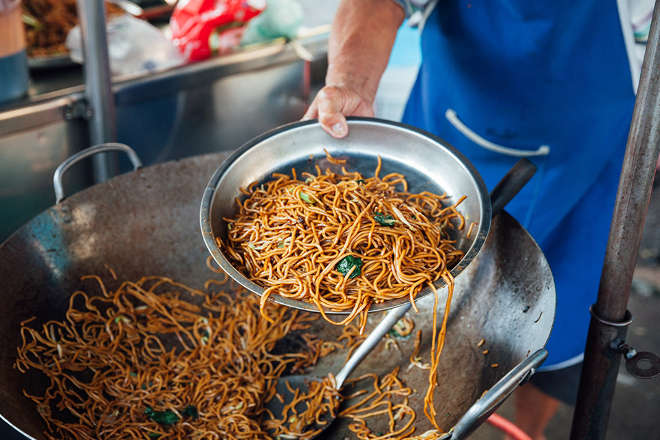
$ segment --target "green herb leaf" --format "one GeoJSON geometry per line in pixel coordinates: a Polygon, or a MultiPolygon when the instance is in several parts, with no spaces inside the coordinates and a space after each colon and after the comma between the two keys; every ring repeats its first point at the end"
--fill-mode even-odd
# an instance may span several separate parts
{"type": "Polygon", "coordinates": [[[348,255],[338,262],[335,269],[344,275],[346,275],[354,266],[355,268],[348,278],[355,278],[361,274],[361,268],[363,264],[362,259],[348,255]]]}
{"type": "Polygon", "coordinates": [[[160,411],[154,411],[151,407],[147,407],[144,412],[147,417],[153,421],[162,425],[172,425],[178,422],[179,418],[174,412],[170,410],[160,411]]]}
{"type": "Polygon", "coordinates": [[[363,179],[359,179],[355,181],[359,184],[364,184],[365,182],[365,180],[363,179]]]}
{"type": "Polygon", "coordinates": [[[299,192],[300,197],[305,203],[312,204],[314,203],[314,201],[309,194],[306,193],[302,191],[299,192]]]}
{"type": "Polygon", "coordinates": [[[136,373],[132,371],[128,374],[130,374],[130,376],[135,377],[137,377],[137,373],[136,373]]]}
{"type": "Polygon", "coordinates": [[[397,338],[401,338],[402,337],[396,330],[392,328],[388,332],[389,335],[397,338]]]}
{"type": "Polygon", "coordinates": [[[194,419],[198,419],[198,411],[196,407],[192,405],[188,405],[182,412],[183,417],[190,417],[194,419]]]}
{"type": "Polygon", "coordinates": [[[261,242],[257,244],[250,242],[248,243],[248,247],[256,251],[260,251],[264,249],[267,243],[261,242]]]}
{"type": "Polygon", "coordinates": [[[157,439],[162,435],[159,433],[151,432],[147,434],[149,435],[148,436],[153,439],[157,439]]]}
{"type": "Polygon", "coordinates": [[[23,13],[25,14],[22,14],[22,19],[23,23],[34,28],[38,30],[42,29],[42,25],[34,16],[27,14],[23,13]]]}
{"type": "Polygon", "coordinates": [[[390,227],[394,225],[396,221],[391,215],[386,215],[382,213],[376,212],[374,216],[374,220],[383,226],[390,226],[390,227]]]}

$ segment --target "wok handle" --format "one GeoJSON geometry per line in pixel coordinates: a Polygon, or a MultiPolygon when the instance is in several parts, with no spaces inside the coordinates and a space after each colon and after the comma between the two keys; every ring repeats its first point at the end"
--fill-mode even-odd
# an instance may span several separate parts
{"type": "Polygon", "coordinates": [[[489,390],[479,399],[474,403],[453,428],[451,439],[456,440],[464,439],[486,420],[513,391],[526,380],[533,375],[535,371],[547,357],[548,353],[546,349],[542,348],[531,355],[521,362],[503,377],[489,390]]]}
{"type": "Polygon", "coordinates": [[[522,158],[515,164],[490,193],[492,212],[493,217],[507,205],[519,192],[523,188],[536,172],[537,168],[529,159],[522,158]]]}
{"type": "Polygon", "coordinates": [[[53,176],[53,183],[56,199],[56,203],[60,203],[65,197],[62,182],[62,177],[67,170],[76,163],[83,159],[94,155],[100,153],[112,151],[121,151],[127,154],[135,170],[141,168],[142,164],[138,156],[134,150],[125,144],[117,143],[104,143],[87,148],[71,156],[61,163],[56,169],[53,176]]]}

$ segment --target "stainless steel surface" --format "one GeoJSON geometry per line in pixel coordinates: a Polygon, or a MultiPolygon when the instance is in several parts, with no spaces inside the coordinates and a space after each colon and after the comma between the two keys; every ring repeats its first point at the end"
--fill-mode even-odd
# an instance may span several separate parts
{"type": "MultiPolygon", "coordinates": [[[[215,154],[152,166],[120,176],[71,196],[36,217],[0,246],[0,277],[3,281],[3,315],[0,321],[0,412],[3,418],[34,438],[44,439],[42,422],[33,404],[21,394],[24,388],[36,392],[43,384],[37,376],[21,375],[12,366],[15,359],[21,320],[37,315],[36,326],[49,319],[62,319],[71,293],[84,286],[79,277],[85,274],[100,274],[112,288],[117,287],[111,279],[107,267],[114,269],[120,279],[135,279],[148,274],[165,275],[200,288],[206,279],[219,276],[206,269],[204,262],[208,253],[200,236],[197,222],[202,192],[208,180],[226,155],[215,154]]],[[[448,431],[482,394],[519,363],[545,345],[554,319],[555,293],[551,272],[538,246],[521,226],[505,212],[493,219],[490,233],[479,254],[457,281],[448,324],[447,342],[438,367],[439,383],[434,395],[440,424],[448,431]],[[486,340],[484,347],[477,347],[481,337],[486,340]],[[490,349],[487,355],[481,354],[484,348],[490,349]]],[[[400,366],[400,378],[414,390],[410,403],[417,413],[416,432],[422,433],[432,428],[423,416],[423,394],[427,384],[428,371],[408,366],[414,340],[396,339],[397,344],[381,343],[355,370],[356,376],[367,372],[385,374],[400,366]]],[[[423,332],[420,354],[424,360],[429,358],[433,297],[427,297],[417,302],[420,312],[407,314],[423,332]]],[[[339,370],[345,363],[345,351],[337,351],[321,360],[310,373],[320,377],[339,370]]],[[[337,338],[342,330],[319,319],[313,330],[328,340],[337,338]]],[[[338,419],[324,438],[342,438],[349,436],[347,420],[338,419]]],[[[382,314],[370,314],[367,325],[367,332],[383,318],[382,314]]],[[[371,425],[376,432],[388,429],[383,423],[371,425]]],[[[443,288],[440,292],[440,304],[444,304],[447,292],[443,288]]]]}
{"type": "MultiPolygon", "coordinates": [[[[17,132],[4,136],[0,136],[0,219],[0,242],[37,214],[54,204],[55,200],[52,189],[52,176],[57,165],[76,152],[88,141],[86,127],[82,119],[78,121],[46,123],[38,128],[17,132]]],[[[70,192],[78,191],[91,184],[91,174],[88,169],[81,167],[73,170],[65,176],[64,183],[70,192]]]]}
{"type": "MultiPolygon", "coordinates": [[[[595,314],[605,320],[616,322],[624,319],[630,294],[630,289],[652,185],[660,148],[660,56],[660,1],[656,1],[643,64],[642,71],[623,163],[597,300],[594,309],[595,314]]],[[[610,344],[615,338],[620,337],[617,330],[591,318],[583,367],[571,434],[571,439],[604,439],[606,434],[610,408],[621,356],[610,349],[610,344]]]]}
{"type": "MultiPolygon", "coordinates": [[[[123,98],[132,99],[133,95],[128,93],[118,96],[121,114],[119,121],[120,130],[125,132],[131,117],[143,120],[146,125],[152,126],[159,122],[162,127],[158,133],[135,132],[126,134],[122,141],[142,146],[137,148],[146,163],[155,159],[159,161],[216,151],[234,150],[253,137],[281,124],[298,120],[303,115],[306,105],[303,99],[303,61],[290,62],[219,78],[211,84],[202,84],[181,92],[159,95],[160,108],[154,109],[160,120],[150,119],[151,115],[144,112],[145,102],[129,102],[123,98]],[[170,124],[160,122],[169,119],[170,124]]],[[[165,83],[162,87],[154,85],[153,92],[162,93],[169,89],[165,83]]],[[[320,86],[322,79],[320,75],[314,83],[320,86]]],[[[152,96],[151,101],[157,102],[152,96]]]]}
{"type": "Polygon", "coordinates": [[[36,130],[47,124],[61,122],[65,122],[64,112],[67,107],[83,100],[83,96],[74,94],[39,103],[26,107],[17,107],[0,112],[0,139],[16,133],[31,130],[36,130]]]}
{"type": "MultiPolygon", "coordinates": [[[[382,175],[392,172],[399,172],[405,175],[411,192],[429,191],[439,194],[446,192],[449,196],[448,203],[454,203],[464,195],[468,196],[458,208],[465,218],[466,230],[472,229],[471,236],[456,234],[457,248],[464,252],[464,256],[450,271],[455,278],[467,267],[479,251],[488,233],[491,219],[490,201],[485,185],[476,171],[462,154],[438,138],[408,126],[387,121],[367,118],[349,118],[349,135],[341,140],[333,138],[323,131],[317,121],[300,122],[280,127],[245,144],[220,166],[205,188],[200,211],[200,225],[203,237],[209,251],[220,267],[242,286],[261,296],[265,289],[249,279],[232,265],[216,242],[216,237],[226,238],[226,225],[222,217],[232,217],[235,212],[235,199],[242,197],[239,188],[270,178],[273,172],[289,173],[292,166],[299,173],[307,171],[315,174],[315,165],[340,171],[341,167],[331,164],[325,158],[324,147],[335,157],[346,159],[346,168],[370,176],[376,167],[378,155],[382,158],[382,175]]],[[[274,302],[304,310],[317,311],[317,305],[281,296],[274,293],[268,297],[274,302]]],[[[372,304],[370,312],[388,309],[408,302],[407,298],[372,304]]],[[[433,291],[427,286],[416,297],[422,299],[433,291]]],[[[439,279],[435,284],[438,289],[446,284],[439,279]]],[[[329,314],[349,313],[326,310],[329,314]]]]}
{"type": "MultiPolygon", "coordinates": [[[[297,120],[302,116],[306,104],[303,77],[304,65],[287,46],[278,45],[276,50],[262,48],[236,56],[216,59],[152,77],[124,81],[115,84],[117,107],[118,141],[133,146],[146,165],[215,151],[232,150],[253,137],[275,126],[297,120]]],[[[54,93],[26,107],[15,107],[0,112],[0,206],[3,222],[0,226],[1,241],[22,224],[53,204],[51,178],[57,164],[72,154],[90,145],[84,109],[87,105],[81,88],[75,88],[66,94],[54,93]]],[[[304,37],[305,45],[316,54],[318,60],[311,63],[311,85],[314,90],[323,84],[325,73],[325,48],[327,34],[304,37]]],[[[66,178],[87,185],[91,180],[91,167],[85,162],[66,178]]],[[[131,169],[127,160],[121,160],[121,172],[131,169]]]]}
{"type": "MultiPolygon", "coordinates": [[[[266,98],[281,100],[288,96],[299,97],[302,86],[302,74],[303,64],[292,44],[280,41],[209,60],[180,67],[164,72],[136,77],[114,79],[113,90],[120,117],[122,107],[147,103],[161,97],[189,91],[203,90],[215,105],[204,104],[210,110],[223,111],[223,106],[229,107],[244,118],[243,122],[248,122],[251,115],[247,110],[259,110],[250,106],[256,99],[260,106],[270,107],[271,111],[273,105],[266,98]],[[224,79],[243,74],[252,74],[273,87],[263,94],[262,87],[257,88],[259,93],[251,92],[257,83],[249,79],[242,87],[232,82],[233,90],[224,101],[221,96],[214,96],[216,84],[224,79]],[[282,84],[276,78],[287,78],[291,75],[280,69],[297,65],[298,75],[297,90],[291,89],[288,81],[282,84]],[[245,112],[236,111],[240,104],[244,104],[245,112]],[[241,101],[236,101],[236,93],[241,91],[241,101]]],[[[62,88],[33,97],[30,101],[5,107],[0,107],[0,137],[16,131],[32,129],[43,123],[41,115],[45,107],[55,112],[49,114],[49,122],[61,120],[65,106],[84,99],[85,88],[81,85],[72,87],[62,88]]],[[[298,42],[305,46],[314,56],[313,65],[314,77],[311,79],[321,85],[325,74],[325,56],[327,49],[327,32],[311,33],[298,42]]]]}
{"type": "Polygon", "coordinates": [[[517,387],[531,377],[539,366],[540,367],[548,355],[547,349],[539,349],[516,366],[503,377],[480,398],[465,414],[454,427],[451,439],[458,440],[466,438],[494,412],[504,400],[510,396],[517,387]]]}
{"type": "Polygon", "coordinates": [[[141,168],[142,164],[135,151],[126,145],[117,143],[106,143],[90,147],[73,155],[64,161],[57,167],[53,176],[53,186],[57,203],[59,203],[65,198],[62,180],[64,173],[72,166],[85,158],[106,152],[118,151],[125,152],[128,156],[135,170],[141,168]]]}
{"type": "MultiPolygon", "coordinates": [[[[90,144],[94,145],[117,141],[116,117],[107,43],[105,0],[77,0],[79,21],[81,33],[84,63],[85,95],[90,104],[92,111],[92,115],[89,121],[90,144]]],[[[118,172],[118,165],[114,158],[104,154],[93,157],[93,170],[95,182],[103,182],[118,172]]]]}

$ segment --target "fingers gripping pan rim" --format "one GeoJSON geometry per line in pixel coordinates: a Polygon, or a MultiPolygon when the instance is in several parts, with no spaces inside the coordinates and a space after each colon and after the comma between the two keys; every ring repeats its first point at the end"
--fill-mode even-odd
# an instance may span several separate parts
{"type": "MultiPolygon", "coordinates": [[[[466,218],[466,226],[459,237],[458,246],[466,254],[451,272],[454,277],[458,276],[477,255],[488,234],[491,221],[491,203],[486,186],[474,167],[461,153],[441,139],[408,125],[372,118],[350,117],[348,121],[350,134],[344,139],[334,139],[323,131],[317,121],[304,121],[281,126],[244,144],[220,165],[204,190],[200,210],[200,227],[205,244],[217,264],[233,279],[247,289],[260,296],[265,289],[250,280],[233,266],[216,242],[215,236],[225,236],[227,226],[221,217],[232,216],[235,211],[235,198],[240,196],[239,188],[254,182],[269,179],[273,172],[289,173],[293,166],[299,174],[306,169],[313,170],[313,164],[319,164],[322,169],[333,165],[325,160],[324,147],[336,158],[347,159],[346,168],[350,171],[359,171],[364,175],[372,175],[379,155],[383,162],[382,175],[392,172],[400,172],[408,179],[411,193],[426,190],[438,193],[447,192],[452,203],[465,194],[467,198],[458,208],[466,218]]],[[[317,311],[317,305],[272,294],[269,298],[278,303],[303,310],[317,311]]],[[[407,297],[372,305],[370,311],[379,311],[396,307],[408,301],[407,297]]],[[[428,286],[417,295],[419,299],[432,292],[428,286]]],[[[439,280],[434,284],[438,288],[444,287],[444,281],[439,280]]],[[[325,311],[331,314],[346,314],[350,312],[325,311]]]]}

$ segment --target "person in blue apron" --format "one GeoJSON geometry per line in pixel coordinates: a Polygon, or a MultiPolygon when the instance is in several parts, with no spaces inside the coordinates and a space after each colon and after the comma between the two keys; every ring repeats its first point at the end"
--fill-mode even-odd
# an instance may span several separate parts
{"type": "MultiPolygon", "coordinates": [[[[585,0],[580,2],[507,0],[447,0],[435,2],[415,1],[418,16],[422,17],[421,49],[423,60],[402,120],[437,135],[462,151],[479,171],[490,190],[520,157],[527,157],[537,165],[538,173],[506,209],[524,225],[542,247],[555,277],[558,304],[555,324],[548,345],[549,357],[530,385],[519,388],[516,398],[516,423],[534,439],[543,439],[543,432],[561,400],[571,403],[575,400],[589,320],[588,307],[595,302],[635,94],[619,8],[615,1],[585,0]]],[[[372,116],[374,98],[399,26],[414,10],[410,2],[386,0],[344,1],[340,5],[333,24],[329,48],[329,65],[325,86],[313,101],[304,119],[318,118],[325,130],[337,138],[348,133],[345,115],[372,116]]]]}

